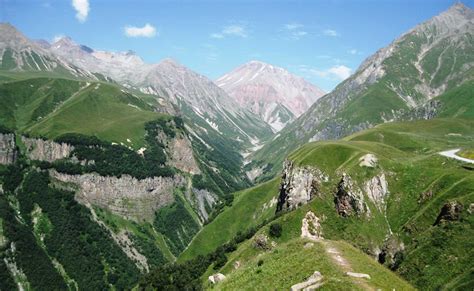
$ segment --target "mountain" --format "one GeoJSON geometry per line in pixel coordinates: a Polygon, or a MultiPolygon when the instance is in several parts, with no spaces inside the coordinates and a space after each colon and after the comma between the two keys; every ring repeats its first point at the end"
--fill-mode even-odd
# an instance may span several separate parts
{"type": "Polygon", "coordinates": [[[282,68],[277,67],[258,61],[251,61],[235,69],[216,80],[216,84],[223,89],[242,107],[250,110],[271,126],[274,132],[278,132],[284,127],[302,114],[318,99],[325,94],[323,91],[300,77],[295,76],[282,68]]]}
{"type": "Polygon", "coordinates": [[[441,95],[452,95],[453,90],[467,94],[474,78],[474,55],[470,52],[474,51],[474,11],[462,4],[456,4],[444,12],[417,26],[401,36],[388,46],[381,49],[364,61],[353,75],[336,87],[333,91],[316,101],[309,110],[258,151],[249,157],[255,162],[247,168],[260,173],[266,171],[269,177],[277,172],[271,168],[280,169],[285,156],[299,146],[309,141],[333,139],[339,138],[359,130],[372,127],[377,124],[396,120],[430,118],[440,115],[446,116],[445,111],[459,117],[469,113],[457,112],[458,106],[464,106],[461,100],[468,103],[469,97],[458,96],[450,101],[442,100],[441,95]]]}
{"type": "Polygon", "coordinates": [[[321,272],[325,286],[330,287],[337,277],[348,271],[368,274],[371,279],[362,281],[372,287],[405,290],[412,287],[389,277],[394,276],[387,269],[379,270],[381,264],[397,273],[415,287],[422,289],[468,289],[473,287],[472,274],[473,262],[469,261],[472,250],[474,192],[474,178],[471,173],[473,165],[442,156],[439,152],[454,148],[471,149],[474,135],[473,119],[454,119],[450,118],[383,124],[354,134],[339,140],[308,143],[289,156],[279,177],[236,194],[235,202],[200,231],[178,261],[186,265],[201,255],[209,254],[220,259],[219,250],[224,250],[225,259],[211,261],[213,265],[199,277],[202,282],[207,281],[207,277],[220,272],[227,277],[216,286],[225,289],[245,289],[251,285],[275,282],[288,287],[305,280],[316,271],[321,272]],[[378,266],[345,244],[347,241],[379,262],[378,266]],[[332,270],[324,268],[332,266],[331,253],[347,263],[332,270]],[[318,248],[314,255],[307,254],[314,248],[318,248]]]}
{"type": "Polygon", "coordinates": [[[6,23],[0,23],[0,69],[11,72],[47,72],[53,74],[77,78],[86,78],[96,80],[100,77],[88,71],[75,66],[64,60],[58,57],[46,49],[44,43],[38,43],[30,40],[10,24],[6,23]]]}

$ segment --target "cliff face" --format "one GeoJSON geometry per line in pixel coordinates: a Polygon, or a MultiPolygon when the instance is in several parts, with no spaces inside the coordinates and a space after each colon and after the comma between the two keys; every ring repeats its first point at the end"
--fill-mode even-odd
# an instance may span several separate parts
{"type": "Polygon", "coordinates": [[[17,156],[17,152],[15,142],[15,135],[10,133],[8,134],[4,134],[0,133],[0,164],[6,165],[11,164],[15,162],[17,156]]]}
{"type": "Polygon", "coordinates": [[[174,189],[177,187],[185,186],[185,179],[181,176],[176,175],[172,178],[164,177],[156,177],[139,180],[125,174],[121,178],[113,177],[105,177],[97,174],[69,175],[56,172],[52,169],[51,176],[62,182],[77,184],[76,200],[83,204],[89,204],[103,208],[123,217],[137,221],[152,221],[155,216],[155,211],[162,207],[170,204],[174,202],[174,189]]]}
{"type": "Polygon", "coordinates": [[[37,139],[24,137],[22,135],[21,139],[26,148],[26,154],[29,159],[36,160],[51,162],[61,159],[69,157],[70,153],[74,150],[74,146],[64,143],[57,143],[50,140],[37,139]]]}
{"type": "Polygon", "coordinates": [[[280,193],[277,206],[277,212],[282,211],[289,211],[298,208],[298,207],[307,203],[319,193],[320,185],[323,181],[327,181],[327,176],[322,172],[319,169],[307,166],[305,167],[295,167],[292,161],[285,160],[280,189],[280,193]]]}
{"type": "Polygon", "coordinates": [[[167,145],[170,158],[169,164],[174,167],[185,172],[195,175],[201,173],[201,172],[195,159],[194,156],[191,143],[187,137],[183,134],[179,134],[178,136],[169,141],[168,145],[167,145]]]}
{"type": "Polygon", "coordinates": [[[370,216],[370,210],[364,200],[364,196],[362,192],[353,181],[351,177],[344,173],[337,187],[337,191],[334,198],[335,207],[339,215],[345,217],[353,215],[360,215],[365,213],[368,216],[370,216]]]}

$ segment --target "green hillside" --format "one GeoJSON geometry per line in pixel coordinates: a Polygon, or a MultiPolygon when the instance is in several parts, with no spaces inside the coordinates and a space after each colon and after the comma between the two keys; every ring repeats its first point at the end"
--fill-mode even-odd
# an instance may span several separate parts
{"type": "MultiPolygon", "coordinates": [[[[469,259],[472,255],[465,254],[466,250],[472,250],[473,218],[468,209],[474,201],[474,175],[460,162],[440,156],[439,151],[454,148],[470,148],[474,140],[474,121],[466,119],[439,119],[435,120],[385,124],[353,135],[339,141],[309,143],[288,157],[298,167],[315,167],[329,176],[320,186],[318,196],[309,203],[274,220],[282,226],[282,235],[276,241],[278,245],[285,244],[299,237],[302,219],[309,209],[322,219],[321,223],[324,239],[346,241],[372,256],[377,256],[380,261],[416,286],[433,289],[450,286],[454,287],[469,286],[470,271],[473,266],[469,259]],[[343,172],[350,176],[356,185],[362,190],[370,215],[360,214],[343,218],[335,212],[334,192],[343,172]],[[366,194],[363,186],[367,180],[382,173],[386,176],[389,193],[384,203],[386,210],[380,210],[366,194]],[[446,219],[441,223],[437,223],[442,207],[449,202],[455,202],[463,206],[458,218],[446,219]],[[360,158],[369,153],[375,155],[379,161],[374,168],[360,166],[360,158]],[[393,261],[384,258],[390,252],[393,261]]],[[[229,238],[233,236],[226,227],[230,217],[238,218],[240,225],[248,226],[248,217],[263,207],[262,202],[278,195],[277,181],[273,181],[275,186],[262,193],[256,190],[263,186],[253,188],[253,194],[262,196],[260,204],[255,203],[245,206],[247,215],[239,216],[238,208],[243,208],[243,202],[238,200],[201,231],[202,236],[192,242],[182,258],[189,258],[205,245],[213,245],[214,238],[229,238]]],[[[257,269],[254,264],[246,270],[233,271],[229,263],[222,270],[226,276],[230,271],[229,281],[221,287],[250,284],[257,269]],[[232,282],[233,277],[240,283],[232,282]]],[[[228,254],[228,262],[239,260],[246,256],[244,250],[228,254]]],[[[264,255],[269,260],[273,260],[271,253],[264,255]]],[[[272,261],[272,270],[276,263],[272,261]]],[[[252,243],[248,241],[242,245],[252,243]]]]}

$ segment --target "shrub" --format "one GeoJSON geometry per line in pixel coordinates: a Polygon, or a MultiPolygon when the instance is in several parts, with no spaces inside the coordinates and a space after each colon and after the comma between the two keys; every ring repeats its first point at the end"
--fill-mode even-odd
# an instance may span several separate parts
{"type": "Polygon", "coordinates": [[[277,223],[274,223],[270,225],[269,234],[272,237],[277,238],[281,237],[282,232],[282,228],[281,224],[277,223]]]}

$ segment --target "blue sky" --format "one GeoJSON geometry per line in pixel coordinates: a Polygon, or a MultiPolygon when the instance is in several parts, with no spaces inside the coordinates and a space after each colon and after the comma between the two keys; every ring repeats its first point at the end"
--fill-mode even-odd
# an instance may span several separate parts
{"type": "MultiPolygon", "coordinates": [[[[30,38],[51,40],[60,35],[68,35],[78,42],[96,49],[118,51],[133,50],[147,62],[153,63],[167,57],[171,57],[194,70],[213,79],[250,60],[259,60],[283,67],[296,74],[302,76],[327,91],[332,89],[367,57],[415,25],[443,11],[453,4],[454,0],[370,0],[282,1],[258,0],[198,1],[84,0],[0,0],[0,22],[10,22],[30,38]]],[[[474,0],[466,0],[462,3],[474,8],[474,0]]]]}

